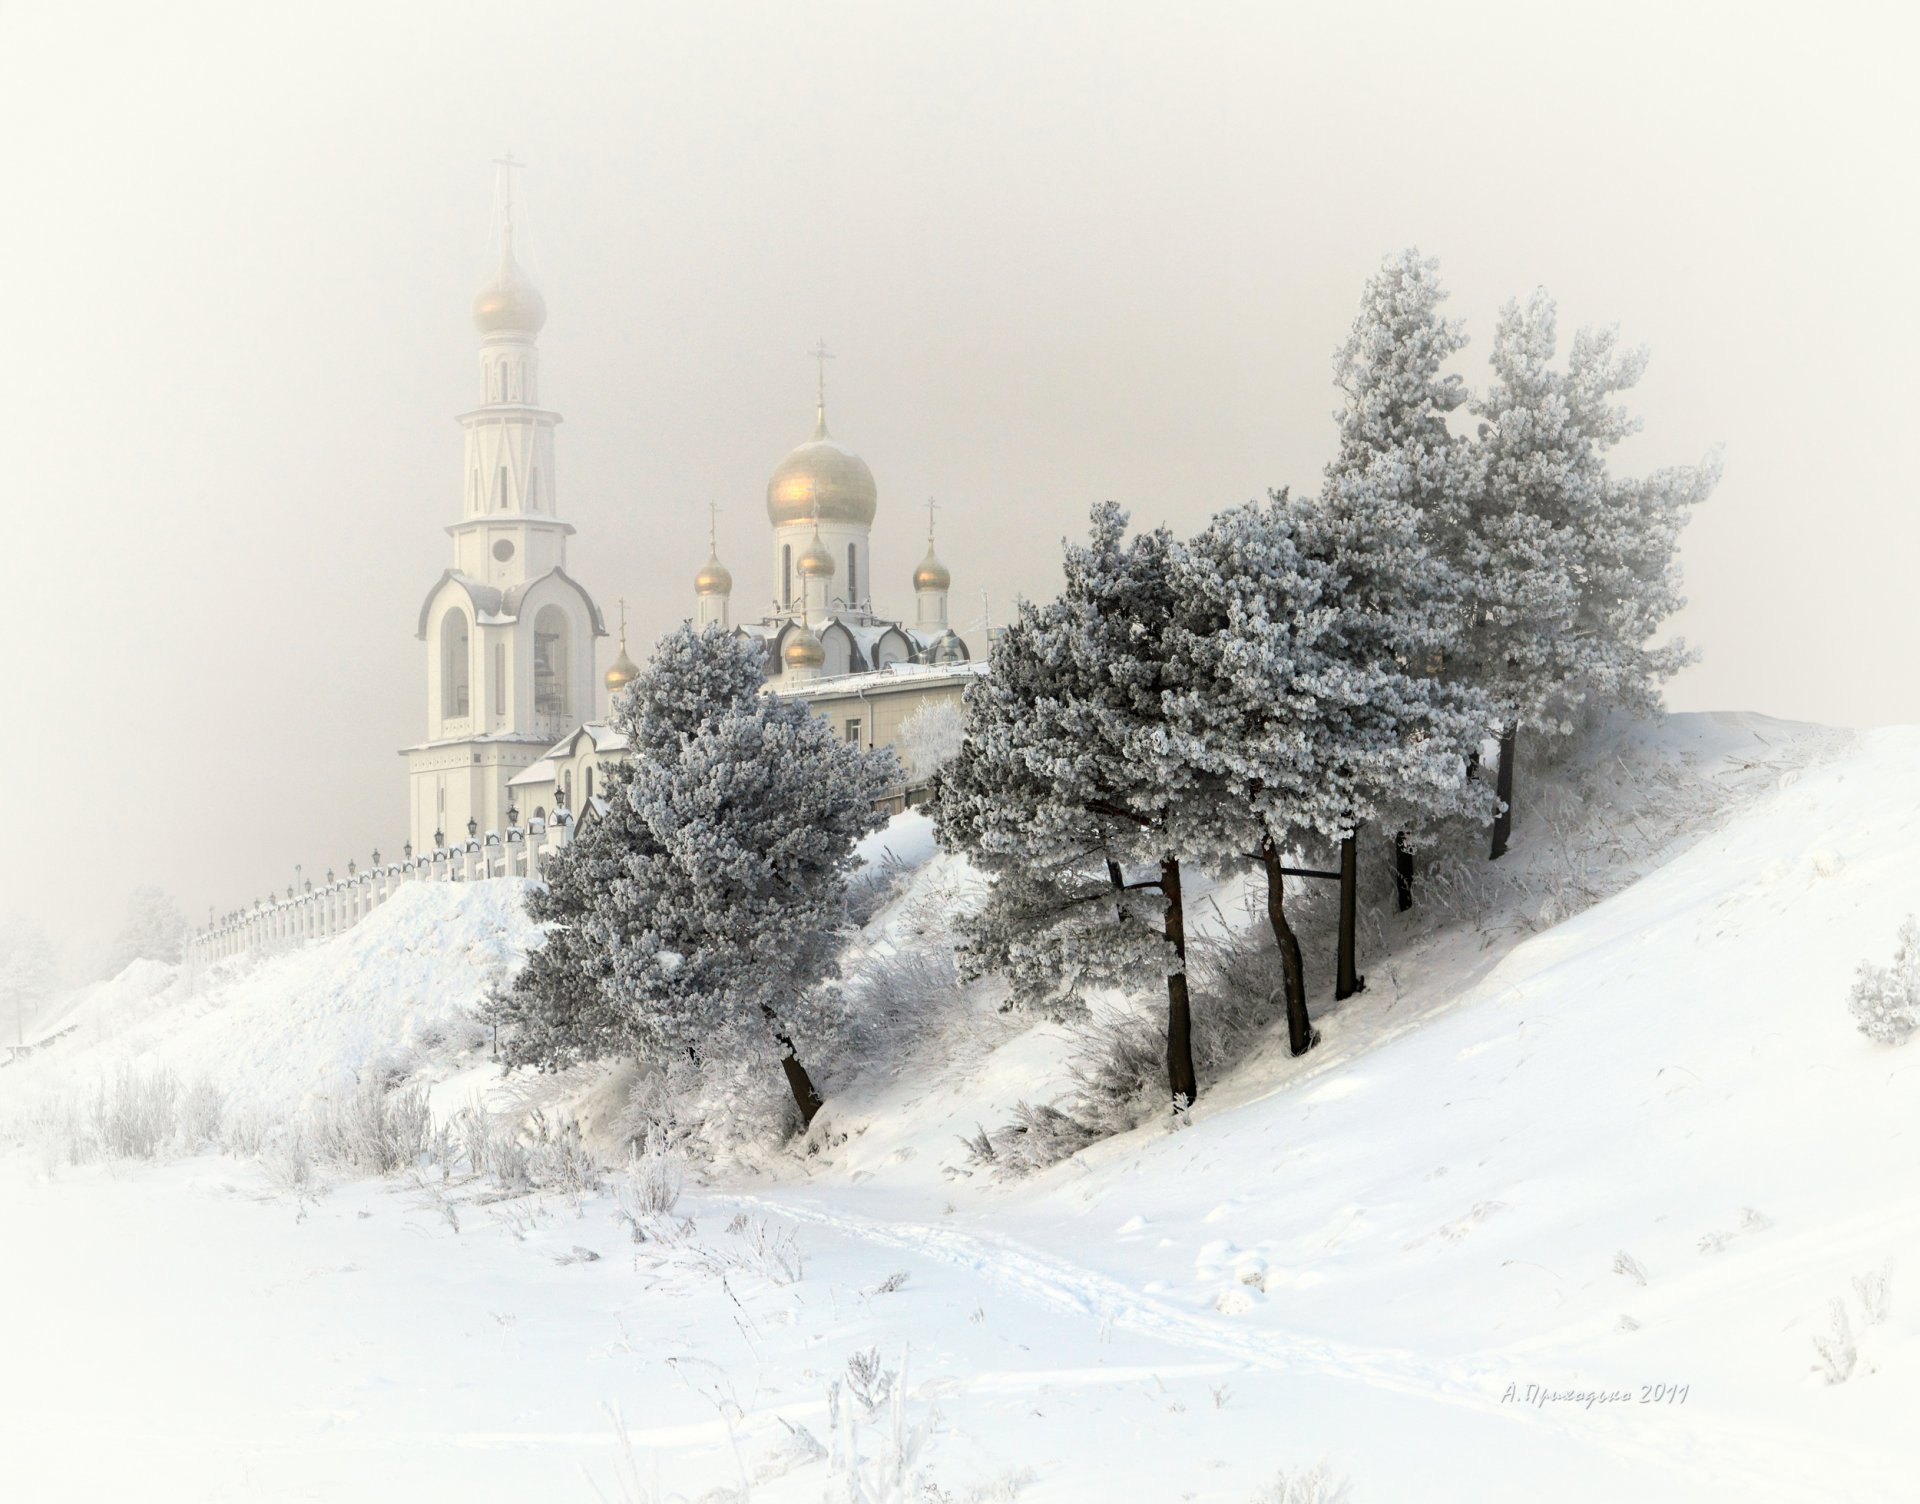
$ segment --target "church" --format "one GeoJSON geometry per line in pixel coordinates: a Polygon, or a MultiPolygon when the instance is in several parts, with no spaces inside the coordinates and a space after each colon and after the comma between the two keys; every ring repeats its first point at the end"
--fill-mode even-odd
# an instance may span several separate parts
{"type": "MultiPolygon", "coordinates": [[[[626,756],[626,741],[605,717],[612,700],[638,673],[626,645],[624,614],[615,657],[603,676],[597,672],[597,643],[610,635],[602,608],[567,568],[568,540],[576,530],[561,517],[554,458],[558,413],[539,405],[538,337],[547,317],[545,300],[515,257],[510,163],[504,165],[497,268],[474,299],[481,389],[479,405],[458,416],[465,437],[458,520],[447,526],[453,559],[420,606],[417,635],[426,645],[427,739],[407,748],[411,849],[426,851],[567,809],[586,820],[597,810],[596,769],[626,756]]],[[[709,537],[709,556],[693,577],[693,623],[718,625],[763,645],[767,692],[800,697],[850,743],[900,748],[909,723],[930,707],[956,706],[968,680],[982,670],[949,620],[950,574],[935,554],[930,514],[926,555],[913,573],[911,621],[878,613],[868,544],[878,509],[878,487],[865,460],[829,434],[827,416],[822,347],[813,433],[774,467],[765,492],[771,536],[772,608],[756,620],[734,620],[733,579],[709,537]]],[[[931,773],[903,750],[902,805],[931,773]]]]}

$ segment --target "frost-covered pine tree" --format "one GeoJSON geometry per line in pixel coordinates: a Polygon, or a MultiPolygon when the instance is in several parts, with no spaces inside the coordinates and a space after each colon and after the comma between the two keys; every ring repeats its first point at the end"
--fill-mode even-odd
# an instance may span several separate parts
{"type": "Polygon", "coordinates": [[[183,955],[187,929],[186,920],[174,899],[158,886],[146,884],[135,888],[129,895],[126,921],[109,951],[104,968],[104,976],[115,977],[135,960],[145,959],[171,963],[178,963],[183,955]]]}
{"type": "Polygon", "coordinates": [[[1493,381],[1473,409],[1480,420],[1471,522],[1457,563],[1467,587],[1466,629],[1449,667],[1485,691],[1497,709],[1500,749],[1492,856],[1504,854],[1510,829],[1516,735],[1522,723],[1559,735],[1572,732],[1571,711],[1587,696],[1643,714],[1658,708],[1660,683],[1691,657],[1683,642],[1650,643],[1659,627],[1682,603],[1675,549],[1690,508],[1709,495],[1719,475],[1717,457],[1697,466],[1669,468],[1635,481],[1608,474],[1608,452],[1640,426],[1614,399],[1637,382],[1646,362],[1645,350],[1621,351],[1615,331],[1584,331],[1576,337],[1564,371],[1556,369],[1556,307],[1543,289],[1525,303],[1509,302],[1500,314],[1491,357],[1493,381]]]}
{"type": "Polygon", "coordinates": [[[1291,1053],[1304,1054],[1318,1038],[1308,1019],[1303,955],[1285,911],[1284,854],[1298,844],[1341,840],[1352,816],[1351,796],[1344,791],[1364,751],[1354,732],[1373,712],[1351,695],[1364,680],[1351,674],[1341,656],[1331,568],[1300,545],[1300,509],[1283,492],[1268,500],[1223,510],[1181,553],[1181,617],[1175,641],[1179,685],[1167,703],[1174,744],[1198,774],[1196,796],[1212,801],[1210,864],[1220,868],[1256,863],[1265,877],[1267,916],[1281,954],[1291,1053]]]}
{"type": "Polygon", "coordinates": [[[543,927],[544,939],[528,956],[509,989],[492,1004],[487,1021],[502,1027],[501,1057],[505,1066],[554,1071],[614,1055],[642,1053],[644,1033],[605,990],[613,975],[612,948],[604,941],[602,927],[618,926],[623,933],[642,920],[633,905],[616,905],[615,884],[631,881],[656,847],[632,810],[626,793],[632,766],[618,762],[602,768],[606,815],[578,828],[574,839],[542,862],[542,883],[532,888],[527,899],[528,916],[543,927]]]}
{"type": "Polygon", "coordinates": [[[17,916],[8,916],[0,922],[0,1027],[16,1046],[24,1045],[27,1026],[51,998],[57,983],[58,968],[53,946],[40,928],[17,916]]]}
{"type": "Polygon", "coordinates": [[[828,1042],[840,1020],[841,997],[832,986],[847,925],[847,890],[859,840],[885,822],[877,803],[899,779],[891,751],[870,752],[842,742],[803,702],[759,691],[759,646],[712,628],[670,633],[628,695],[629,737],[635,753],[626,799],[645,840],[587,925],[612,955],[606,995],[650,1051],[714,1059],[726,1055],[778,1062],[803,1122],[810,1122],[822,1102],[798,1049],[828,1042]]]}
{"type": "Polygon", "coordinates": [[[1182,858],[1217,844],[1207,827],[1212,807],[1198,789],[1199,771],[1181,757],[1169,735],[1168,698],[1178,687],[1175,645],[1183,584],[1178,545],[1165,528],[1126,538],[1127,515],[1113,503],[1094,507],[1090,542],[1066,547],[1064,591],[1045,605],[1022,604],[1019,619],[995,648],[988,678],[969,690],[967,742],[941,790],[941,837],[968,853],[994,881],[994,892],[970,926],[971,944],[987,955],[1049,954],[1086,976],[1124,977],[1151,963],[1163,973],[1168,996],[1167,1052],[1170,1093],[1179,1111],[1197,1099],[1190,995],[1186,970],[1182,858]]]}
{"type": "Polygon", "coordinates": [[[1444,669],[1461,642],[1469,585],[1463,569],[1476,477],[1476,455],[1448,426],[1447,416],[1465,400],[1465,388],[1442,366],[1466,344],[1460,324],[1442,317],[1437,264],[1410,250],[1389,257],[1365,286],[1359,315],[1335,359],[1336,380],[1347,400],[1338,415],[1340,448],[1327,470],[1318,505],[1300,520],[1304,546],[1329,566],[1337,622],[1331,633],[1346,676],[1345,692],[1368,713],[1349,729],[1353,757],[1333,770],[1331,789],[1349,811],[1341,844],[1341,937],[1335,996],[1345,998],[1361,986],[1353,955],[1358,828],[1379,820],[1411,844],[1437,818],[1486,808],[1486,795],[1467,775],[1468,761],[1488,727],[1491,707],[1483,696],[1444,669]]]}

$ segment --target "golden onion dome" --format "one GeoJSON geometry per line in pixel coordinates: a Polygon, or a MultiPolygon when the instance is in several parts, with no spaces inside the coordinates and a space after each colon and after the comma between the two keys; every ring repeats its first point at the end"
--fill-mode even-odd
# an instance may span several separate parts
{"type": "Polygon", "coordinates": [[[796,566],[802,578],[830,578],[835,572],[834,560],[822,541],[816,528],[812,539],[797,561],[796,566]]]}
{"type": "Polygon", "coordinates": [[[473,305],[473,319],[482,334],[504,334],[538,335],[548,315],[544,298],[513,257],[510,227],[504,233],[500,266],[495,274],[476,296],[473,305]]]}
{"type": "Polygon", "coordinates": [[[717,554],[710,551],[709,559],[697,574],[695,580],[696,594],[700,596],[726,595],[730,593],[732,582],[731,574],[717,558],[717,554]]]}
{"type": "Polygon", "coordinates": [[[863,459],[828,436],[822,410],[812,438],[789,453],[776,468],[767,486],[768,519],[776,526],[812,520],[870,526],[876,513],[877,492],[872,473],[863,459]]]}
{"type": "Polygon", "coordinates": [[[926,555],[914,572],[913,587],[916,592],[935,591],[948,591],[951,586],[951,574],[936,555],[931,540],[926,555]]]}
{"type": "Polygon", "coordinates": [[[604,682],[609,695],[616,695],[625,688],[637,677],[638,669],[628,655],[623,639],[616,657],[604,675],[604,682]]]}
{"type": "Polygon", "coordinates": [[[783,650],[783,660],[787,669],[817,669],[825,663],[824,647],[812,631],[803,624],[791,635],[783,650]]]}

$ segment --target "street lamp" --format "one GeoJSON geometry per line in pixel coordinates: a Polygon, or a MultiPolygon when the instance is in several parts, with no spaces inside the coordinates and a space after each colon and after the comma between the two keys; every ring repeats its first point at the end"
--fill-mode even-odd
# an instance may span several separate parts
{"type": "Polygon", "coordinates": [[[404,859],[409,862],[411,861],[413,848],[411,842],[404,843],[403,850],[404,859]]]}
{"type": "Polygon", "coordinates": [[[437,829],[434,833],[434,842],[436,848],[444,848],[444,833],[442,829],[437,829]]]}
{"type": "Polygon", "coordinates": [[[516,803],[510,802],[507,812],[507,819],[509,826],[517,826],[519,822],[519,813],[516,803]]]}
{"type": "Polygon", "coordinates": [[[471,817],[467,823],[467,830],[470,840],[474,839],[477,835],[478,827],[477,819],[471,817]]]}

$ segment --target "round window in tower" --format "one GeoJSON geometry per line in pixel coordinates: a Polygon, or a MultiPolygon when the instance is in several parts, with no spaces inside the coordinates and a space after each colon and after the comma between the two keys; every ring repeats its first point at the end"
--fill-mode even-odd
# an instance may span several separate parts
{"type": "Polygon", "coordinates": [[[495,542],[492,548],[492,555],[497,561],[505,562],[511,559],[515,552],[515,546],[511,540],[503,538],[495,542]]]}

